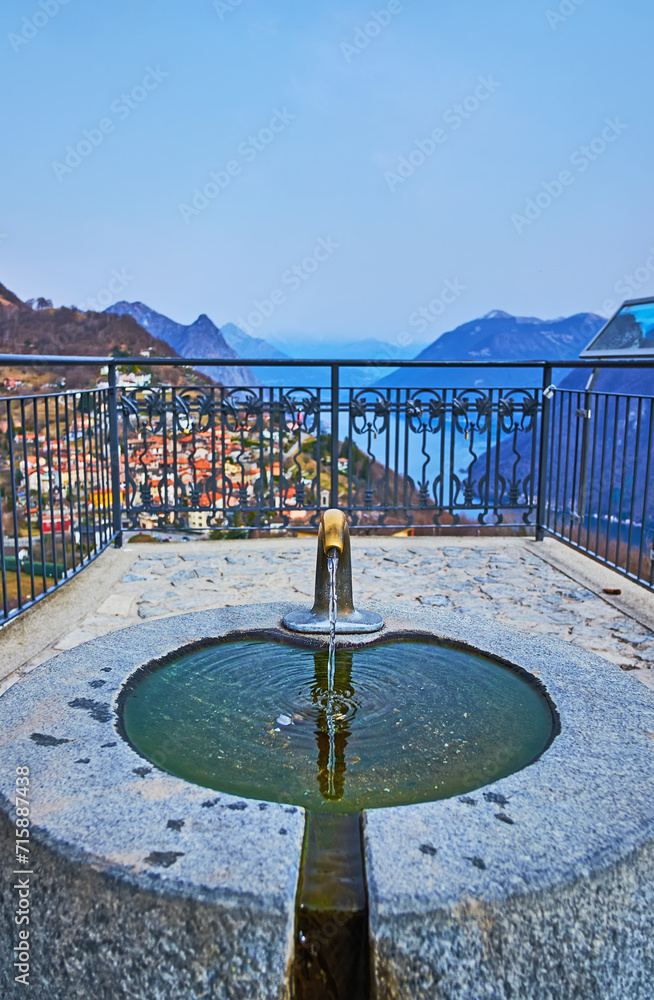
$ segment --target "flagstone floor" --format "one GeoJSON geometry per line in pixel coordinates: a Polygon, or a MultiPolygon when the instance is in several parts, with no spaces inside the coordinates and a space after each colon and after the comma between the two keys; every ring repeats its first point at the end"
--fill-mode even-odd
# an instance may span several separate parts
{"type": "MultiPolygon", "coordinates": [[[[551,634],[595,652],[654,688],[654,595],[551,539],[541,544],[530,539],[353,537],[353,575],[355,602],[363,607],[378,601],[446,608],[507,623],[536,633],[551,634]],[[605,595],[603,586],[623,591],[619,598],[605,595]]],[[[279,539],[127,545],[121,550],[109,550],[75,580],[0,632],[4,656],[0,658],[0,693],[40,662],[83,642],[143,620],[206,608],[277,601],[311,604],[315,561],[315,538],[279,539]]]]}

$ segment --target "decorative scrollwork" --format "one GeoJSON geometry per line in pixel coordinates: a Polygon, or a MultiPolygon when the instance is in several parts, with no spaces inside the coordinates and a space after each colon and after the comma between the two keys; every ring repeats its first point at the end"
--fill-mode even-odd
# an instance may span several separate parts
{"type": "Polygon", "coordinates": [[[284,429],[294,432],[302,431],[307,434],[319,433],[320,427],[320,406],[317,394],[306,389],[292,389],[284,392],[279,407],[279,412],[284,424],[284,429]]]}
{"type": "Polygon", "coordinates": [[[406,399],[406,412],[408,425],[411,431],[418,433],[427,432],[433,434],[441,432],[444,426],[447,410],[446,402],[436,390],[419,390],[406,399]]]}
{"type": "Polygon", "coordinates": [[[452,411],[456,430],[468,437],[472,431],[481,434],[486,432],[492,419],[493,407],[492,396],[482,390],[472,389],[468,389],[460,391],[455,391],[452,401],[452,411]]]}
{"type": "Polygon", "coordinates": [[[193,426],[198,430],[205,431],[213,426],[217,409],[215,395],[213,389],[191,387],[183,389],[177,396],[180,404],[178,410],[179,415],[178,426],[180,430],[190,430],[193,426]]]}
{"type": "Polygon", "coordinates": [[[365,389],[352,396],[349,409],[353,428],[357,434],[370,434],[376,436],[385,432],[388,426],[391,409],[391,403],[388,397],[380,390],[365,389]]]}
{"type": "Polygon", "coordinates": [[[355,524],[457,523],[458,519],[501,522],[505,510],[519,511],[526,524],[533,508],[541,406],[541,391],[529,389],[441,388],[405,389],[366,388],[349,390],[347,403],[339,400],[341,418],[328,441],[328,427],[333,415],[329,392],[316,388],[188,386],[158,386],[120,391],[125,512],[131,524],[143,515],[162,524],[258,525],[273,517],[276,524],[315,523],[329,490],[336,488],[340,504],[348,510],[355,524]],[[343,433],[343,416],[348,418],[348,431],[343,433]],[[339,468],[330,467],[335,455],[339,468]]]}
{"type": "Polygon", "coordinates": [[[220,408],[222,417],[227,430],[233,432],[260,431],[264,405],[263,400],[257,390],[248,388],[239,388],[226,391],[222,398],[220,408]]]}

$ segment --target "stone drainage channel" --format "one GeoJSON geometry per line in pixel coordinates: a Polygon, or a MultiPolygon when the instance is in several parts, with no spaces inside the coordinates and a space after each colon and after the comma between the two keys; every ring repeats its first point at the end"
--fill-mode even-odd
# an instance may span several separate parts
{"type": "MultiPolygon", "coordinates": [[[[287,637],[280,622],[293,606],[269,604],[188,614],[145,623],[86,643],[35,669],[0,700],[0,767],[2,863],[2,954],[8,956],[16,945],[16,774],[30,774],[30,968],[31,996],[46,1000],[104,1000],[203,997],[279,1000],[291,996],[297,896],[305,832],[305,813],[297,806],[215,792],[166,773],[166,757],[175,751],[174,730],[155,764],[146,762],[121,735],[120,705],[137,672],[195,645],[254,635],[275,641],[287,637]]],[[[377,1000],[494,1000],[499,998],[650,1000],[654,960],[654,694],[604,661],[569,644],[448,612],[380,607],[386,623],[383,633],[348,637],[353,649],[392,636],[427,638],[483,653],[528,674],[544,687],[560,719],[560,734],[533,764],[469,794],[420,804],[365,810],[362,822],[370,988],[377,1000]]],[[[3,998],[25,995],[6,959],[0,972],[3,998]]]]}

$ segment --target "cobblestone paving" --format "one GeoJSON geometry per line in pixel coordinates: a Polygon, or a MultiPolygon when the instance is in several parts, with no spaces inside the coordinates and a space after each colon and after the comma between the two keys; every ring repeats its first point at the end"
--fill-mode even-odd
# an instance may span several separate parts
{"type": "MultiPolygon", "coordinates": [[[[467,614],[492,618],[533,632],[554,635],[596,652],[654,688],[654,633],[538,557],[534,543],[515,539],[460,539],[445,545],[441,539],[365,538],[353,540],[353,570],[355,602],[363,607],[375,600],[456,609],[467,614]]],[[[74,629],[37,657],[39,663],[57,651],[144,619],[213,607],[279,601],[312,602],[315,561],[315,539],[298,539],[139,546],[139,555],[110,596],[74,629]]]]}

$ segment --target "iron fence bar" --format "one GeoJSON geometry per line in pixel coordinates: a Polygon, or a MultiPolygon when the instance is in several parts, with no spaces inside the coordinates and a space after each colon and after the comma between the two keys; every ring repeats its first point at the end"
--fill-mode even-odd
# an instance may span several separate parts
{"type": "Polygon", "coordinates": [[[455,470],[456,462],[455,447],[456,431],[458,427],[458,419],[456,418],[454,410],[455,400],[459,401],[458,388],[452,392],[452,430],[449,441],[449,454],[448,458],[449,466],[449,485],[448,506],[450,512],[454,509],[454,505],[457,495],[454,491],[456,487],[455,470]]]}
{"type": "Polygon", "coordinates": [[[618,512],[616,542],[616,553],[615,558],[616,564],[619,564],[619,558],[622,536],[622,514],[623,510],[628,448],[629,434],[629,422],[631,395],[625,397],[625,413],[624,434],[622,454],[622,463],[620,473],[620,490],[618,502],[618,512]]]}
{"type": "Polygon", "coordinates": [[[101,394],[97,393],[93,397],[94,413],[93,430],[94,466],[96,481],[96,489],[94,494],[97,498],[97,503],[94,522],[94,534],[102,546],[106,540],[106,518],[104,513],[107,499],[105,492],[102,439],[100,434],[103,411],[103,400],[101,394]]]}
{"type": "Polygon", "coordinates": [[[608,495],[607,522],[605,553],[605,560],[609,562],[610,534],[611,515],[613,500],[613,493],[615,477],[615,463],[619,421],[619,404],[620,396],[614,398],[614,421],[611,454],[611,468],[608,495]]]}
{"type": "Polygon", "coordinates": [[[338,507],[339,503],[338,488],[338,468],[340,397],[340,373],[338,364],[331,364],[331,503],[332,507],[338,507]]]}
{"type": "Polygon", "coordinates": [[[3,496],[0,490],[0,569],[2,581],[2,593],[3,615],[4,619],[8,618],[9,611],[9,607],[7,581],[7,570],[5,550],[3,496]]]}
{"type": "MultiPolygon", "coordinates": [[[[223,523],[227,523],[227,511],[228,505],[227,486],[226,471],[225,467],[226,459],[226,430],[225,421],[223,417],[224,409],[224,397],[225,391],[222,386],[219,391],[219,398],[221,418],[221,461],[222,475],[221,479],[222,497],[222,513],[223,523]]],[[[271,457],[272,453],[274,432],[274,423],[271,416],[270,426],[271,442],[271,457]]],[[[273,483],[271,476],[271,495],[272,497],[273,483]]],[[[272,458],[271,460],[271,470],[272,468],[272,458]]]]}
{"type": "Polygon", "coordinates": [[[561,523],[560,531],[563,535],[565,523],[565,483],[563,486],[563,499],[561,499],[560,487],[561,483],[563,432],[565,415],[568,409],[569,399],[569,393],[562,390],[557,398],[560,400],[558,419],[558,435],[556,469],[555,500],[554,523],[554,531],[559,531],[559,519],[561,523]]]}
{"type": "Polygon", "coordinates": [[[75,434],[75,464],[76,486],[76,498],[78,518],[78,552],[80,564],[84,564],[89,546],[88,539],[88,520],[85,510],[88,494],[86,451],[86,431],[84,421],[84,394],[81,390],[73,399],[75,434]]]}
{"type": "Polygon", "coordinates": [[[93,406],[93,419],[89,421],[89,442],[90,464],[91,494],[92,522],[93,545],[97,549],[97,544],[99,532],[98,527],[100,520],[99,510],[100,502],[100,481],[97,448],[97,430],[98,426],[97,411],[97,394],[93,393],[89,398],[89,404],[93,406]]]}
{"type": "MultiPolygon", "coordinates": [[[[27,449],[26,410],[25,403],[21,399],[22,447],[25,482],[26,516],[28,537],[31,596],[33,597],[36,589],[35,582],[33,550],[33,536],[31,518],[30,481],[29,460],[27,449]]],[[[40,467],[37,442],[35,436],[35,445],[38,495],[41,496],[41,490],[40,467]]],[[[43,561],[43,587],[46,588],[45,571],[45,561],[43,561]]],[[[41,516],[38,521],[42,523],[41,516]]]]}
{"type": "MultiPolygon", "coordinates": [[[[598,504],[597,508],[598,512],[596,529],[595,534],[595,552],[599,552],[602,503],[604,490],[604,484],[605,464],[607,449],[602,446],[600,464],[600,474],[598,478],[598,504]]],[[[609,407],[609,401],[606,397],[603,402],[603,420],[602,441],[606,443],[606,436],[608,423],[609,407]]]]}
{"type": "Polygon", "coordinates": [[[16,487],[16,475],[14,445],[14,424],[11,409],[11,401],[7,399],[8,427],[8,444],[11,487],[11,494],[13,499],[12,522],[14,537],[14,550],[16,566],[15,570],[16,574],[17,604],[20,610],[22,606],[22,586],[19,543],[18,504],[18,491],[16,487]]]}
{"type": "MultiPolygon", "coordinates": [[[[40,536],[39,540],[41,556],[41,566],[42,588],[44,592],[47,588],[46,557],[44,533],[42,529],[43,521],[42,486],[41,479],[39,445],[39,437],[40,439],[37,400],[35,398],[33,402],[34,418],[35,448],[35,458],[37,481],[37,498],[38,520],[40,527],[40,536]]],[[[34,557],[31,553],[31,561],[34,557]]],[[[33,576],[33,569],[31,566],[32,574],[33,576]]]]}
{"type": "MultiPolygon", "coordinates": [[[[415,483],[409,472],[409,422],[408,415],[405,411],[404,426],[404,478],[403,505],[406,515],[408,523],[412,524],[414,520],[414,516],[411,511],[410,496],[410,490],[415,489],[415,483]]],[[[405,389],[405,405],[407,404],[410,394],[410,389],[405,389]]]]}
{"type": "Polygon", "coordinates": [[[113,496],[111,470],[111,448],[109,402],[107,389],[103,389],[98,393],[96,398],[100,413],[98,428],[99,467],[101,476],[103,504],[101,508],[101,547],[105,548],[114,540],[113,521],[113,496]]]}
{"type": "Polygon", "coordinates": [[[69,402],[68,395],[63,395],[64,411],[64,415],[66,430],[66,455],[68,482],[68,492],[70,515],[70,533],[71,555],[71,568],[74,573],[77,568],[77,563],[75,547],[73,502],[72,479],[72,468],[70,438],[70,427],[69,402]]]}
{"type": "Polygon", "coordinates": [[[110,460],[112,528],[114,539],[114,545],[117,549],[122,547],[122,508],[120,474],[120,440],[119,433],[118,410],[117,373],[115,364],[108,366],[108,389],[107,394],[109,425],[109,438],[110,460]]]}
{"type": "Polygon", "coordinates": [[[394,391],[395,397],[391,409],[394,415],[394,426],[395,430],[394,437],[394,467],[392,497],[392,508],[397,511],[399,500],[398,495],[399,479],[400,449],[400,397],[401,389],[397,387],[394,391]]]}
{"type": "Polygon", "coordinates": [[[581,411],[580,400],[581,402],[581,394],[577,391],[576,396],[574,435],[574,442],[572,462],[572,479],[570,489],[570,541],[573,541],[573,534],[576,528],[576,541],[574,544],[579,545],[579,525],[581,516],[576,508],[577,498],[577,476],[580,466],[579,458],[581,449],[580,444],[580,437],[583,431],[583,423],[579,423],[583,419],[580,415],[581,411]]]}
{"type": "MultiPolygon", "coordinates": [[[[89,496],[88,481],[89,473],[87,459],[87,444],[85,414],[85,409],[88,410],[88,406],[85,407],[85,400],[88,396],[87,392],[81,391],[78,403],[80,411],[82,455],[82,468],[84,479],[84,484],[83,491],[85,508],[83,517],[84,527],[84,532],[86,540],[86,559],[90,556],[92,551],[91,547],[89,531],[89,517],[88,500],[89,496]]],[[[84,552],[84,548],[82,545],[82,561],[85,561],[84,552]]]]}
{"type": "Polygon", "coordinates": [[[348,509],[351,510],[354,504],[353,479],[353,426],[351,402],[352,402],[352,390],[348,389],[348,428],[347,432],[348,450],[347,458],[348,464],[348,509]]]}
{"type": "MultiPolygon", "coordinates": [[[[378,489],[379,501],[385,512],[389,510],[389,489],[390,485],[388,472],[390,468],[391,442],[391,397],[392,389],[386,389],[386,405],[388,420],[385,433],[385,448],[384,459],[386,474],[384,477],[382,488],[378,489]]],[[[382,523],[387,514],[384,512],[381,516],[382,523]]]]}
{"type": "Polygon", "coordinates": [[[640,441],[642,410],[643,399],[639,396],[637,406],[637,412],[634,455],[631,494],[630,510],[627,543],[627,565],[630,566],[631,562],[631,551],[632,543],[633,521],[635,504],[636,486],[638,479],[640,448],[640,441]]]}
{"type": "Polygon", "coordinates": [[[539,464],[536,525],[536,540],[543,541],[545,532],[545,506],[547,475],[547,470],[549,458],[548,449],[549,440],[550,396],[552,380],[552,370],[551,366],[545,366],[543,370],[541,397],[541,409],[539,455],[539,464]]]}
{"type": "MultiPolygon", "coordinates": [[[[497,495],[499,483],[498,450],[495,451],[495,458],[493,462],[492,432],[493,428],[493,422],[491,418],[487,421],[486,438],[485,471],[484,505],[485,509],[491,510],[491,503],[497,495]]],[[[492,415],[493,410],[493,394],[495,390],[489,389],[490,411],[492,415]]],[[[499,415],[499,401],[498,403],[498,417],[499,415]]]]}
{"type": "Polygon", "coordinates": [[[55,405],[55,422],[57,449],[57,465],[59,512],[60,520],[60,529],[62,549],[62,560],[64,576],[68,574],[68,559],[66,549],[66,540],[65,517],[61,453],[61,424],[59,404],[58,398],[55,405]]]}
{"type": "MultiPolygon", "coordinates": [[[[568,396],[568,403],[567,422],[565,444],[565,455],[563,479],[562,523],[565,525],[568,508],[569,471],[571,455],[571,443],[573,400],[573,395],[571,392],[568,396]]],[[[572,534],[573,522],[572,518],[568,517],[568,540],[572,545],[572,534]]],[[[574,489],[570,490],[570,506],[574,501],[574,489]]],[[[575,443],[577,435],[577,427],[575,427],[575,443]]],[[[578,400],[578,393],[575,394],[578,400]]]]}
{"type": "MultiPolygon", "coordinates": [[[[645,472],[641,524],[641,540],[637,574],[639,579],[643,578],[642,575],[642,564],[645,544],[647,544],[646,533],[647,509],[648,491],[650,479],[653,440],[654,422],[654,405],[651,399],[649,401],[649,416],[646,455],[646,468],[645,472]]],[[[654,558],[650,558],[650,578],[649,583],[651,587],[654,576],[654,558]]],[[[654,545],[654,539],[651,544],[654,545]]]]}
{"type": "Polygon", "coordinates": [[[591,450],[591,459],[589,481],[589,489],[587,497],[588,517],[588,522],[586,534],[586,552],[588,552],[591,542],[591,514],[593,507],[593,496],[595,480],[595,465],[597,449],[597,432],[599,421],[599,402],[598,393],[594,391],[592,401],[591,399],[593,418],[592,416],[593,432],[591,450]]]}
{"type": "MultiPolygon", "coordinates": [[[[45,440],[47,451],[48,489],[48,505],[50,516],[51,534],[51,544],[53,563],[53,575],[56,586],[59,581],[59,568],[57,560],[57,555],[55,525],[55,514],[54,499],[53,476],[54,467],[52,441],[50,426],[50,416],[49,397],[45,397],[45,416],[44,420],[45,440]]],[[[51,397],[53,404],[57,397],[51,397]]]]}
{"type": "Polygon", "coordinates": [[[539,481],[541,476],[545,476],[547,480],[547,498],[545,502],[546,522],[544,526],[548,531],[551,523],[552,505],[552,490],[554,478],[552,464],[554,451],[555,431],[557,415],[558,401],[556,391],[549,398],[550,405],[549,414],[549,440],[547,450],[547,459],[545,467],[539,469],[539,481]]]}

